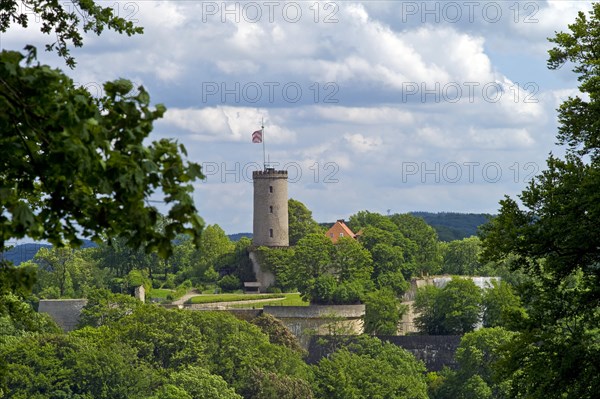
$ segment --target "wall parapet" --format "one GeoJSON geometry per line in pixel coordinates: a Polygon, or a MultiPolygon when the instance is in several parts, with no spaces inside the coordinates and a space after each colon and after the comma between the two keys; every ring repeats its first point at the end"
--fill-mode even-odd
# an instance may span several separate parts
{"type": "Polygon", "coordinates": [[[334,315],[335,317],[352,318],[362,318],[365,313],[365,304],[357,304],[355,305],[321,305],[299,306],[271,306],[265,305],[263,309],[265,313],[270,314],[277,318],[294,318],[319,319],[334,315]]]}

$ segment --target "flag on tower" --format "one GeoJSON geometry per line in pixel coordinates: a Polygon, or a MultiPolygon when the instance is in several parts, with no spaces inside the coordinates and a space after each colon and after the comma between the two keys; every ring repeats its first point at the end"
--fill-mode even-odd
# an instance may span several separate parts
{"type": "Polygon", "coordinates": [[[258,130],[254,132],[252,134],[252,143],[262,143],[262,130],[258,130]]]}

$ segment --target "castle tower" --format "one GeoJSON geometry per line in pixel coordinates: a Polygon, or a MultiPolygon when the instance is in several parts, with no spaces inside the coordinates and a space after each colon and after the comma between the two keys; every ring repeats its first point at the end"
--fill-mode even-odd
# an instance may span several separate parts
{"type": "Polygon", "coordinates": [[[263,171],[253,171],[254,200],[253,229],[253,246],[259,246],[278,247],[289,246],[288,221],[288,172],[284,170],[276,170],[273,168],[267,168],[263,171]]]}

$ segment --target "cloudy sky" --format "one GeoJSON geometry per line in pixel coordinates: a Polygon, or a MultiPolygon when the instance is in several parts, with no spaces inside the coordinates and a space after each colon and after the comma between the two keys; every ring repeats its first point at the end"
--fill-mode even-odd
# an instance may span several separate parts
{"type": "MultiPolygon", "coordinates": [[[[203,164],[207,180],[196,185],[195,199],[202,217],[209,223],[218,223],[228,233],[252,231],[252,171],[263,166],[262,145],[251,143],[251,135],[264,120],[267,155],[273,166],[289,170],[289,196],[307,204],[317,221],[334,221],[365,209],[381,213],[419,211],[495,212],[503,194],[515,195],[525,187],[525,182],[542,168],[549,152],[562,153],[555,143],[557,105],[576,91],[576,79],[568,66],[554,72],[546,69],[548,38],[574,21],[578,11],[589,11],[591,3],[583,1],[426,1],[259,1],[255,2],[169,1],[108,1],[99,4],[114,7],[120,15],[144,27],[144,35],[128,37],[110,33],[86,38],[84,47],[73,52],[79,65],[69,73],[77,83],[101,93],[101,82],[122,77],[144,85],[155,102],[167,105],[167,116],[155,127],[154,137],[171,137],[186,145],[190,160],[203,164]]],[[[0,36],[1,49],[21,49],[26,42],[41,45],[49,40],[34,28],[25,30],[14,28],[0,36]]],[[[41,61],[64,68],[64,64],[56,55],[40,52],[41,61]]]]}

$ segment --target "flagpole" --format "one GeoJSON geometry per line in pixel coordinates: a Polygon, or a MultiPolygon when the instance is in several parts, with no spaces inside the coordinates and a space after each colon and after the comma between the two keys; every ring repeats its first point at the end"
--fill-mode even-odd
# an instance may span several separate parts
{"type": "Polygon", "coordinates": [[[264,121],[262,117],[261,119],[261,132],[263,148],[263,166],[266,171],[267,166],[266,163],[265,141],[264,128],[264,121]]]}

